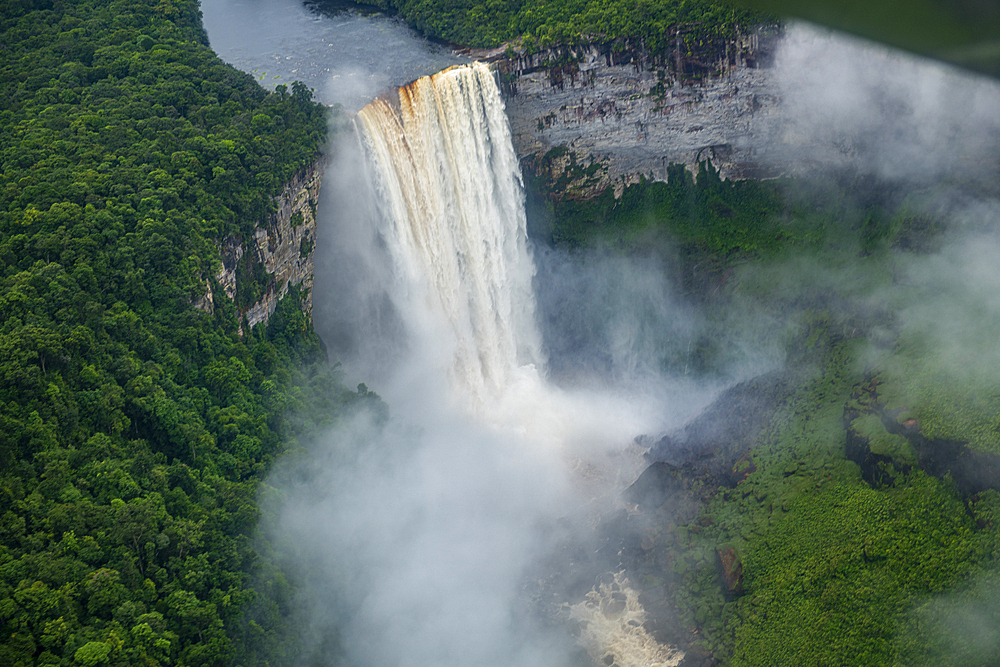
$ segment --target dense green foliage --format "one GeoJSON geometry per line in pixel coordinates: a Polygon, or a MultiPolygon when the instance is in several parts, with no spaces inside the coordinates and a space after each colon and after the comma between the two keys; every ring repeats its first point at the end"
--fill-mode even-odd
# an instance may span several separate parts
{"type": "Polygon", "coordinates": [[[0,663],[7,665],[187,665],[260,664],[291,648],[283,643],[287,590],[252,549],[258,481],[274,457],[311,426],[308,414],[335,416],[337,407],[360,397],[339,385],[293,289],[266,325],[240,335],[241,311],[270,279],[259,264],[248,266],[237,286],[242,302],[234,305],[214,283],[223,238],[245,236],[269,214],[282,183],[316,158],[327,133],[325,113],[301,84],[267,93],[249,77],[220,62],[206,44],[196,3],[184,0],[47,2],[11,0],[0,13],[0,261],[0,663]],[[193,307],[208,289],[215,292],[213,313],[193,307]],[[252,581],[271,582],[253,591],[252,581]]]}
{"type": "Polygon", "coordinates": [[[738,181],[722,180],[710,161],[701,162],[697,181],[683,165],[669,165],[667,182],[641,180],[638,184],[627,187],[617,200],[611,187],[592,200],[557,199],[552,202],[552,214],[556,223],[548,240],[557,247],[578,248],[599,239],[605,244],[624,251],[632,251],[648,246],[656,236],[687,254],[706,256],[725,262],[774,251],[792,236],[791,228],[782,224],[781,214],[786,207],[778,184],[749,180],[738,181]]]}
{"type": "Polygon", "coordinates": [[[640,38],[653,53],[665,49],[680,25],[685,29],[684,40],[690,44],[733,36],[740,26],[745,29],[766,20],[764,14],[715,0],[568,0],[557,2],[543,2],[535,0],[370,0],[370,4],[397,11],[409,23],[429,35],[467,46],[493,47],[518,38],[528,48],[572,44],[595,39],[640,38]]]}
{"type": "Polygon", "coordinates": [[[997,664],[995,635],[974,630],[993,623],[1000,570],[1000,529],[997,491],[988,490],[964,497],[946,470],[922,470],[923,455],[890,424],[912,420],[909,432],[968,444],[981,451],[995,451],[998,390],[994,374],[996,316],[981,277],[988,253],[974,249],[990,242],[975,236],[970,243],[954,225],[948,230],[919,212],[921,196],[880,193],[878,184],[849,180],[834,184],[793,181],[720,185],[706,166],[693,185],[691,176],[673,166],[670,184],[639,183],[614,200],[606,193],[595,200],[554,202],[551,240],[570,248],[596,244],[630,253],[661,252],[685,265],[714,263],[709,300],[699,291],[707,311],[753,310],[787,325],[781,332],[799,386],[732,469],[745,474],[734,489],[724,486],[709,495],[697,519],[676,527],[667,518],[644,537],[643,582],[652,591],[665,586],[704,649],[728,665],[942,665],[997,664]],[[720,577],[720,552],[738,553],[743,576],[740,594],[727,593],[720,577]],[[845,445],[850,434],[878,457],[860,466],[845,445]],[[714,220],[710,196],[732,209],[736,215],[714,220]],[[749,203],[732,204],[733,192],[750,193],[749,203]]]}
{"type": "MultiPolygon", "coordinates": [[[[800,334],[793,346],[803,358],[819,357],[818,367],[752,453],[756,469],[732,494],[717,494],[707,510],[722,531],[706,531],[699,539],[729,541],[735,528],[744,560],[747,594],[723,607],[713,640],[730,646],[733,665],[778,664],[922,665],[991,663],[994,648],[981,642],[955,643],[954,618],[992,612],[980,599],[996,579],[1000,544],[1000,526],[994,522],[995,491],[963,498],[947,471],[935,470],[936,478],[920,469],[923,460],[908,440],[886,426],[914,416],[897,408],[911,406],[922,438],[948,437],[982,447],[996,417],[989,407],[989,374],[977,369],[976,349],[991,359],[988,342],[964,351],[965,342],[989,340],[995,317],[976,312],[974,269],[942,271],[934,267],[966,246],[960,239],[935,248],[936,226],[913,212],[919,205],[859,206],[854,198],[835,189],[812,201],[811,216],[799,205],[792,210],[813,222],[814,237],[791,245],[770,261],[744,266],[729,287],[767,307],[801,312],[800,334]],[[887,463],[873,463],[867,480],[844,446],[850,432],[887,463]],[[950,323],[942,330],[939,317],[947,310],[950,323]],[[921,236],[924,246],[913,253],[914,240],[921,236]]],[[[694,607],[706,601],[695,594],[694,607]]]]}
{"type": "MultiPolygon", "coordinates": [[[[676,530],[666,543],[678,545],[676,567],[684,574],[676,597],[692,623],[699,623],[705,647],[734,665],[893,665],[986,664],[993,648],[984,640],[960,643],[953,637],[954,616],[991,613],[991,604],[981,599],[997,577],[996,565],[1000,550],[1000,528],[994,521],[997,494],[991,490],[971,499],[968,510],[949,480],[936,479],[917,468],[887,469],[884,483],[873,486],[864,481],[858,465],[844,458],[844,408],[863,379],[859,363],[866,355],[864,338],[834,343],[829,339],[816,343],[826,349],[823,364],[787,405],[753,453],[754,470],[734,489],[715,494],[700,519],[676,530]],[[715,563],[708,553],[731,547],[742,555],[745,595],[728,600],[720,590],[715,563]]],[[[873,422],[871,438],[886,434],[879,422],[873,422]]]]}
{"type": "MultiPolygon", "coordinates": [[[[960,497],[947,481],[935,479],[918,469],[895,473],[888,483],[874,488],[865,482],[857,465],[845,459],[843,412],[855,383],[862,380],[856,369],[867,341],[857,339],[831,345],[819,372],[796,394],[752,457],[757,469],[732,492],[717,494],[705,510],[697,532],[683,531],[686,550],[697,552],[732,546],[742,553],[746,594],[728,602],[718,589],[713,562],[692,567],[678,596],[693,618],[704,622],[702,634],[709,648],[731,657],[729,665],[842,665],[941,664],[935,659],[916,658],[921,654],[934,655],[933,642],[916,630],[915,610],[937,594],[974,584],[973,575],[993,566],[1000,546],[998,526],[978,530],[979,503],[968,514],[960,497]]],[[[925,610],[925,623],[948,620],[925,610]]]]}

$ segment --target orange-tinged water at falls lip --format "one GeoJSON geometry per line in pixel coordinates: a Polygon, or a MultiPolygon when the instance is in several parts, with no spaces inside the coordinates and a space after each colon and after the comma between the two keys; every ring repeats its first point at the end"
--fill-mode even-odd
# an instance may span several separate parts
{"type": "Polygon", "coordinates": [[[412,81],[402,86],[384,89],[374,96],[370,103],[357,112],[359,115],[368,107],[382,101],[393,114],[400,115],[403,104],[411,106],[421,93],[419,83],[426,81],[433,82],[450,72],[469,67],[469,65],[452,65],[433,74],[412,81]]]}

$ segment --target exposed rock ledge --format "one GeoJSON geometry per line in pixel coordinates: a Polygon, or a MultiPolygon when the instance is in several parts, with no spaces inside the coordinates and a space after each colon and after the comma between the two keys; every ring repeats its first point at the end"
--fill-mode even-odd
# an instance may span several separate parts
{"type": "Polygon", "coordinates": [[[535,163],[552,148],[567,147],[572,158],[564,150],[565,194],[577,197],[593,196],[612,184],[619,188],[642,177],[664,180],[668,163],[682,163],[692,166],[709,157],[726,178],[760,177],[774,175],[761,166],[774,161],[761,159],[760,151],[772,143],[772,136],[780,130],[776,111],[780,97],[769,68],[780,34],[773,31],[746,35],[715,47],[713,52],[693,59],[678,52],[656,58],[638,46],[622,48],[622,44],[595,44],[498,59],[497,65],[518,157],[535,163]],[[600,166],[586,171],[573,168],[596,164],[600,166]]]}
{"type": "MultiPolygon", "coordinates": [[[[255,253],[253,260],[262,264],[271,279],[266,292],[256,303],[241,312],[250,327],[266,321],[273,312],[279,300],[285,296],[291,286],[298,285],[304,288],[303,308],[311,315],[316,231],[316,214],[322,177],[327,164],[326,158],[322,158],[294,176],[275,200],[277,209],[266,224],[255,229],[252,244],[248,250],[237,236],[226,239],[220,249],[222,264],[214,279],[229,298],[235,300],[237,289],[237,265],[247,251],[255,253]]],[[[196,301],[195,306],[210,312],[215,309],[210,289],[204,297],[196,301]]]]}

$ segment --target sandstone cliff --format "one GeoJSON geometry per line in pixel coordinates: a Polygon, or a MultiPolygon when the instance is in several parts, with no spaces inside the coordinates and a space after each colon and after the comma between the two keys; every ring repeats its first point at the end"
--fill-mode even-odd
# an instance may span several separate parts
{"type": "MultiPolygon", "coordinates": [[[[283,189],[275,201],[276,210],[265,225],[257,227],[249,244],[236,237],[227,238],[220,249],[222,264],[215,277],[217,284],[230,299],[237,300],[238,281],[244,279],[238,268],[246,253],[253,253],[247,260],[262,267],[267,280],[264,292],[253,304],[240,310],[250,327],[267,320],[281,298],[285,296],[291,286],[299,285],[304,289],[304,309],[312,314],[313,258],[316,234],[316,212],[323,173],[326,166],[325,157],[321,159],[296,175],[283,189]]],[[[214,306],[210,292],[196,302],[195,306],[211,312],[214,306]]]]}
{"type": "Polygon", "coordinates": [[[588,197],[613,184],[618,189],[643,177],[664,180],[668,163],[683,163],[694,167],[699,160],[710,158],[726,178],[772,176],[760,153],[780,130],[776,111],[780,96],[769,69],[779,33],[773,30],[755,32],[715,47],[709,55],[676,52],[654,56],[643,50],[620,42],[550,50],[530,55],[517,54],[497,60],[517,152],[530,169],[568,196],[588,197]]]}

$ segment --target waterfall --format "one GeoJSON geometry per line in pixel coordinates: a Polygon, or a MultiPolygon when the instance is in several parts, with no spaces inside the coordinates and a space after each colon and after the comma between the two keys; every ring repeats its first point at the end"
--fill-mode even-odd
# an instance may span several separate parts
{"type": "MultiPolygon", "coordinates": [[[[550,606],[556,591],[545,588],[547,604],[540,606],[534,596],[548,584],[553,559],[567,543],[580,539],[582,552],[593,553],[590,528],[608,511],[622,510],[617,491],[633,481],[644,463],[633,436],[659,430],[660,402],[651,395],[554,386],[542,378],[541,336],[535,323],[534,264],[527,237],[522,180],[502,100],[491,70],[477,63],[421,79],[365,107],[357,116],[355,135],[341,136],[337,152],[333,225],[316,241],[328,244],[317,254],[327,278],[315,282],[314,303],[326,303],[336,341],[344,346],[349,369],[382,394],[393,412],[384,423],[363,410],[330,433],[303,471],[316,480],[289,494],[280,528],[293,536],[282,540],[315,556],[307,570],[321,582],[329,571],[335,595],[315,590],[316,608],[348,614],[341,636],[350,663],[360,665],[482,665],[486,667],[567,667],[579,661],[575,638],[563,627],[571,608],[550,606]]],[[[598,590],[573,612],[587,629],[586,648],[600,660],[613,653],[622,667],[650,664],[649,655],[669,666],[670,651],[650,652],[653,640],[632,624],[645,618],[637,597],[622,578],[605,602],[598,590]],[[627,618],[613,612],[622,594],[634,596],[627,618]]],[[[315,613],[318,627],[336,614],[315,613]]]]}
{"type": "Polygon", "coordinates": [[[414,335],[453,352],[445,364],[454,390],[469,396],[478,407],[502,396],[513,383],[519,368],[531,368],[540,362],[540,337],[534,322],[534,299],[531,282],[535,269],[528,249],[522,180],[502,100],[493,75],[486,65],[480,64],[451,68],[398,89],[398,103],[377,99],[359,112],[366,155],[375,185],[383,226],[381,232],[393,264],[395,300],[414,335]]]}

